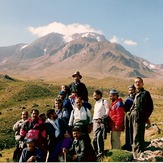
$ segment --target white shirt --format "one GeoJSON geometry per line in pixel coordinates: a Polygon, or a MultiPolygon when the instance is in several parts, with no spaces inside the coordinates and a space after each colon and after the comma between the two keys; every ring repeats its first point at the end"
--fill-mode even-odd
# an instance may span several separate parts
{"type": "Polygon", "coordinates": [[[92,120],[91,115],[89,109],[82,107],[81,107],[79,110],[76,106],[75,109],[71,111],[70,119],[69,120],[69,124],[67,125],[72,126],[73,126],[74,120],[87,120],[88,116],[89,118],[89,123],[92,123],[92,120]],[[86,109],[88,110],[86,112],[85,108],[86,109]]]}
{"type": "Polygon", "coordinates": [[[95,105],[94,106],[94,110],[93,119],[97,119],[101,118],[105,115],[108,115],[109,113],[109,105],[107,101],[108,100],[105,100],[101,98],[100,100],[96,101],[95,105]]]}

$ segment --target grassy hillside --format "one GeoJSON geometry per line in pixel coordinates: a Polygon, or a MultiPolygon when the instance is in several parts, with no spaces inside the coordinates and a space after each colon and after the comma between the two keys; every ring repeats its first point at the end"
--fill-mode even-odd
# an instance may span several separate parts
{"type": "MultiPolygon", "coordinates": [[[[40,113],[46,113],[46,111],[52,107],[54,99],[57,95],[62,84],[69,84],[72,82],[72,78],[61,79],[56,81],[31,80],[20,80],[16,79],[12,80],[9,78],[5,78],[1,77],[0,80],[0,139],[0,151],[5,148],[9,148],[14,147],[14,133],[12,129],[13,124],[20,119],[20,115],[22,111],[22,107],[26,107],[26,110],[30,112],[34,108],[40,109],[40,113]]],[[[83,77],[82,81],[86,84],[89,94],[89,99],[91,104],[94,105],[94,100],[92,97],[93,91],[96,89],[102,89],[104,98],[109,100],[108,95],[108,90],[112,88],[116,88],[120,93],[120,95],[124,100],[128,94],[127,89],[128,85],[133,84],[133,79],[114,78],[112,77],[103,79],[99,79],[87,77],[83,77]]],[[[161,122],[163,122],[162,118],[163,116],[163,81],[157,81],[153,79],[144,79],[145,86],[144,87],[151,92],[153,99],[155,108],[153,113],[150,119],[152,123],[158,123],[161,128],[163,129],[161,122]]],[[[109,137],[105,144],[106,148],[107,149],[111,148],[110,147],[109,137]]],[[[121,137],[123,144],[124,142],[124,132],[121,137]]],[[[93,109],[91,110],[92,114],[93,114],[93,109]]]]}

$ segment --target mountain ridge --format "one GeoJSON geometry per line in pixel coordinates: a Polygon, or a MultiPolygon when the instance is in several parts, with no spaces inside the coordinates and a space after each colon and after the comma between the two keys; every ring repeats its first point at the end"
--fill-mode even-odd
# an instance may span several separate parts
{"type": "Polygon", "coordinates": [[[99,78],[110,76],[129,77],[139,76],[144,77],[162,77],[163,71],[163,64],[158,65],[150,62],[142,58],[133,55],[128,51],[121,45],[116,43],[112,43],[105,38],[105,36],[99,34],[88,32],[89,33],[74,34],[71,41],[66,42],[63,35],[56,33],[51,33],[47,35],[37,39],[30,44],[21,44],[10,47],[5,47],[6,51],[0,47],[0,63],[1,73],[3,71],[15,74],[31,76],[38,78],[50,78],[48,79],[56,78],[62,75],[67,76],[73,72],[77,70],[81,71],[85,75],[91,76],[99,78]],[[55,74],[55,76],[52,75],[55,74]]]}

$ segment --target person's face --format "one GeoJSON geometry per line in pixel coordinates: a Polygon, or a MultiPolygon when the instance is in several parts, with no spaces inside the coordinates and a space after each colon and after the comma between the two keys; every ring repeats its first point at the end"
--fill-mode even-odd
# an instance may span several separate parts
{"type": "Polygon", "coordinates": [[[73,77],[76,82],[80,80],[80,76],[78,75],[76,75],[73,77]]]}
{"type": "Polygon", "coordinates": [[[66,86],[64,85],[61,86],[61,91],[66,91],[66,86]]]}
{"type": "Polygon", "coordinates": [[[101,97],[101,95],[97,94],[95,92],[93,93],[93,97],[97,102],[101,97]]]}
{"type": "Polygon", "coordinates": [[[22,112],[21,118],[24,120],[27,120],[28,118],[28,113],[26,112],[22,112]]]}
{"type": "Polygon", "coordinates": [[[31,142],[27,143],[27,149],[30,151],[32,151],[34,148],[35,147],[34,142],[31,142]]]}
{"type": "Polygon", "coordinates": [[[73,133],[72,134],[74,139],[77,140],[80,138],[81,134],[79,131],[73,131],[73,133]]]}
{"type": "Polygon", "coordinates": [[[55,120],[57,117],[57,113],[56,115],[55,110],[53,114],[50,114],[50,117],[48,117],[52,120],[55,120]]]}
{"type": "Polygon", "coordinates": [[[53,109],[60,109],[62,105],[62,103],[58,101],[55,101],[54,106],[55,104],[55,108],[53,109]]]}
{"type": "Polygon", "coordinates": [[[112,102],[115,102],[113,101],[117,100],[117,95],[115,94],[109,94],[109,97],[112,102]]]}
{"type": "Polygon", "coordinates": [[[134,81],[134,85],[138,91],[139,90],[142,88],[143,88],[144,84],[142,80],[138,78],[137,77],[134,81]]]}
{"type": "Polygon", "coordinates": [[[76,107],[80,109],[82,106],[82,100],[77,98],[76,100],[75,98],[75,101],[76,107]]]}
{"type": "Polygon", "coordinates": [[[64,101],[65,95],[59,95],[59,97],[62,101],[63,99],[64,101]]]}
{"type": "Polygon", "coordinates": [[[128,91],[130,95],[134,94],[135,93],[135,89],[133,88],[129,88],[128,91]]]}
{"type": "Polygon", "coordinates": [[[38,112],[37,111],[33,111],[31,114],[32,121],[33,119],[34,121],[38,119],[38,112]]]}

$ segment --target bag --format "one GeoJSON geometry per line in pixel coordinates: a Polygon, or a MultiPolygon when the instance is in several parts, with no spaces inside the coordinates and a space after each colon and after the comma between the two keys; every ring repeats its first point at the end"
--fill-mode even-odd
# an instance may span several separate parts
{"type": "Polygon", "coordinates": [[[109,123],[110,119],[109,116],[104,115],[102,118],[102,122],[104,125],[105,129],[107,133],[110,133],[110,127],[109,123]]]}
{"type": "Polygon", "coordinates": [[[28,131],[27,136],[28,140],[30,138],[37,140],[39,136],[39,130],[36,130],[32,129],[28,131]]]}

